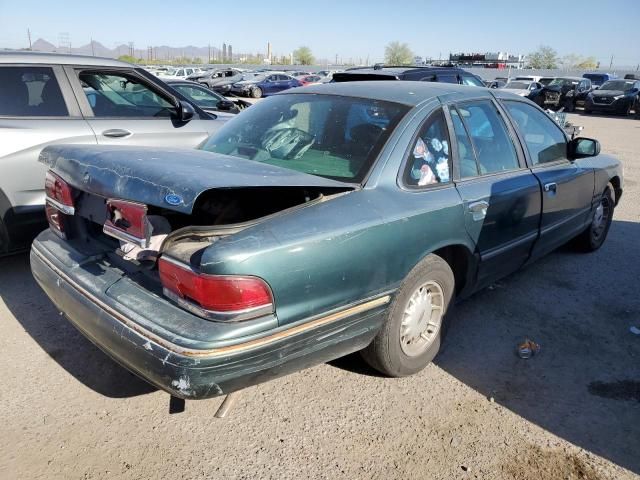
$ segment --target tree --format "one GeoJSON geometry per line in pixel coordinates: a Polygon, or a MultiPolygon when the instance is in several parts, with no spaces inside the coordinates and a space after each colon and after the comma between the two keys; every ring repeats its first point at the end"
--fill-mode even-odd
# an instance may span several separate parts
{"type": "Polygon", "coordinates": [[[305,46],[301,46],[293,52],[293,56],[296,63],[302,65],[310,65],[314,63],[314,58],[310,48],[305,46]]]}
{"type": "Polygon", "coordinates": [[[529,64],[532,68],[539,69],[553,69],[557,68],[558,60],[557,52],[552,48],[548,46],[540,46],[537,51],[531,53],[528,58],[529,64]]]}
{"type": "Polygon", "coordinates": [[[598,63],[595,57],[591,56],[589,57],[583,58],[581,62],[577,65],[577,68],[582,69],[593,69],[598,68],[598,63]]]}
{"type": "Polygon", "coordinates": [[[560,62],[563,68],[568,69],[572,69],[577,68],[577,66],[581,63],[582,59],[581,55],[577,55],[572,53],[567,55],[566,55],[562,58],[560,62]]]}
{"type": "Polygon", "coordinates": [[[401,43],[397,41],[393,41],[385,47],[385,63],[389,65],[401,65],[412,64],[414,60],[414,54],[406,43],[401,43]]]}
{"type": "Polygon", "coordinates": [[[137,59],[134,57],[130,55],[122,55],[118,57],[118,60],[130,63],[135,64],[137,63],[137,59]]]}

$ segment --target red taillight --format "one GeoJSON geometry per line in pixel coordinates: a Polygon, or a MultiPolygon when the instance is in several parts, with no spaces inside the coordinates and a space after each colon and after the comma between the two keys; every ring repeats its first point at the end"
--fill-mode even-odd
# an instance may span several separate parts
{"type": "Polygon", "coordinates": [[[65,215],[61,213],[58,209],[48,204],[45,205],[46,216],[51,229],[56,233],[63,238],[66,238],[65,230],[64,225],[64,219],[65,215]]]}
{"type": "Polygon", "coordinates": [[[68,215],[74,215],[74,205],[72,188],[60,177],[51,171],[50,170],[46,172],[45,185],[45,190],[48,203],[62,212],[68,215]]]}
{"type": "Polygon", "coordinates": [[[128,242],[133,242],[143,247],[147,247],[149,238],[151,234],[151,226],[147,217],[147,205],[123,200],[107,199],[107,208],[108,218],[104,225],[103,230],[107,234],[128,242]]]}
{"type": "Polygon", "coordinates": [[[273,300],[270,288],[261,278],[249,276],[221,275],[208,275],[200,273],[188,267],[163,256],[158,262],[160,277],[166,295],[183,306],[201,315],[215,319],[228,320],[234,320],[250,318],[272,312],[273,308],[273,300]]]}

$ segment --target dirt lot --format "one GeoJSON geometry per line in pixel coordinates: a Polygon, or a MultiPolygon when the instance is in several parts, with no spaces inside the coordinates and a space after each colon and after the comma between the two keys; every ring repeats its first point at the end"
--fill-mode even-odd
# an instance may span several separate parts
{"type": "Polygon", "coordinates": [[[605,152],[618,155],[625,161],[625,194],[615,216],[608,241],[599,252],[587,256],[563,249],[456,306],[445,348],[435,363],[413,378],[391,379],[377,377],[356,355],[245,390],[229,418],[222,420],[212,417],[222,399],[187,403],[185,413],[168,415],[168,395],[153,389],[115,364],[74,330],[56,311],[32,279],[26,255],[0,260],[0,338],[3,417],[0,429],[0,479],[170,478],[282,478],[587,479],[629,479],[640,475],[640,338],[629,331],[631,325],[640,326],[640,120],[572,115],[572,120],[586,127],[584,135],[600,138],[605,152]],[[529,360],[517,359],[513,348],[526,336],[542,344],[541,354],[529,360]]]}

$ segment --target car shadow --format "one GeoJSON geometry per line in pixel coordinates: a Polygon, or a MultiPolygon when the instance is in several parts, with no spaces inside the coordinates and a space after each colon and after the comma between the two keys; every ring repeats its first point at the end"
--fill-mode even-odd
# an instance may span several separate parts
{"type": "MultiPolygon", "coordinates": [[[[569,244],[526,268],[499,281],[457,304],[448,316],[449,331],[434,364],[486,397],[557,436],[607,459],[636,473],[640,473],[640,428],[640,335],[632,334],[630,327],[640,328],[640,302],[638,276],[640,269],[640,250],[631,247],[636,238],[640,238],[640,223],[613,221],[608,239],[600,250],[591,254],[576,253],[569,244]],[[527,360],[517,357],[517,346],[528,338],[542,346],[540,352],[527,360]]],[[[359,374],[378,376],[357,353],[329,363],[335,367],[359,374]]]]}
{"type": "Polygon", "coordinates": [[[640,327],[640,302],[638,276],[640,269],[640,251],[633,245],[640,236],[640,223],[613,221],[607,241],[601,249],[591,254],[576,253],[567,246],[463,301],[451,312],[449,333],[434,363],[459,380],[520,416],[558,436],[636,473],[640,473],[640,428],[640,335],[632,334],[630,327],[640,327]],[[528,338],[542,346],[540,352],[529,359],[520,359],[516,353],[517,345],[528,338]]]}
{"type": "Polygon", "coordinates": [[[156,389],[112,360],[76,330],[60,313],[37,284],[30,271],[28,252],[0,259],[0,297],[15,318],[29,335],[36,341],[43,350],[63,368],[86,386],[107,397],[118,398],[132,397],[152,392],[156,389]]]}

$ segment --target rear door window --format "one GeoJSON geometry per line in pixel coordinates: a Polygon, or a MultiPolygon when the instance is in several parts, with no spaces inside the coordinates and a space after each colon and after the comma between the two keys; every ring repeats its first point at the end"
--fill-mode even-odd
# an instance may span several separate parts
{"type": "Polygon", "coordinates": [[[452,83],[457,84],[459,83],[457,75],[449,74],[438,74],[437,77],[437,82],[446,83],[452,83]]]}
{"type": "Polygon", "coordinates": [[[512,170],[519,168],[519,162],[516,150],[507,128],[500,116],[495,105],[490,101],[483,100],[457,105],[457,111],[470,137],[477,160],[478,171],[480,175],[512,170]]]}
{"type": "Polygon", "coordinates": [[[61,90],[51,67],[4,67],[0,68],[0,116],[41,117],[65,117],[69,115],[61,90]]]}

